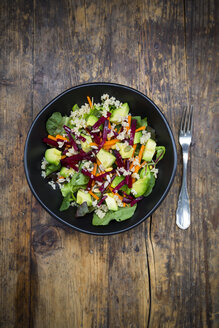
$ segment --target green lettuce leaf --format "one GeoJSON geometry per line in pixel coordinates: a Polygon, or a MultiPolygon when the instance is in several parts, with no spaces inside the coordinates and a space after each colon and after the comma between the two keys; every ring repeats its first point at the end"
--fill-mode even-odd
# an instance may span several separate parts
{"type": "Polygon", "coordinates": [[[76,103],[72,108],[72,111],[75,111],[79,109],[79,107],[76,103]]]}
{"type": "Polygon", "coordinates": [[[151,172],[150,174],[150,178],[148,180],[148,184],[146,192],[144,193],[144,197],[146,197],[151,193],[153,188],[155,184],[155,180],[156,180],[153,174],[151,172]]]}
{"type": "Polygon", "coordinates": [[[156,149],[156,160],[159,159],[158,162],[163,158],[166,151],[166,148],[163,146],[157,146],[156,149]]]}
{"type": "Polygon", "coordinates": [[[115,220],[119,222],[122,221],[126,220],[133,216],[137,206],[137,204],[136,204],[132,207],[128,207],[122,208],[117,211],[108,211],[104,217],[103,219],[99,218],[95,213],[93,216],[92,224],[96,226],[99,226],[108,225],[110,221],[115,220]]]}
{"type": "Polygon", "coordinates": [[[63,195],[64,199],[61,205],[60,210],[60,211],[64,211],[66,208],[67,210],[70,205],[70,202],[75,199],[74,193],[78,191],[80,189],[86,189],[87,184],[89,180],[89,178],[81,173],[78,172],[74,174],[71,179],[70,182],[64,184],[61,189],[62,197],[63,195]]]}
{"type": "Polygon", "coordinates": [[[59,210],[62,211],[64,211],[68,209],[69,208],[72,201],[73,200],[70,193],[68,194],[66,194],[68,195],[64,197],[61,205],[59,210]]]}
{"type": "Polygon", "coordinates": [[[46,125],[46,129],[49,135],[55,136],[58,134],[63,134],[64,132],[63,124],[64,125],[68,125],[68,124],[70,120],[71,119],[66,116],[63,117],[60,112],[54,112],[48,120],[47,119],[46,125]]]}
{"type": "Polygon", "coordinates": [[[46,176],[50,175],[50,174],[59,170],[60,170],[61,166],[60,162],[59,165],[49,164],[46,166],[45,172],[46,176]]]}

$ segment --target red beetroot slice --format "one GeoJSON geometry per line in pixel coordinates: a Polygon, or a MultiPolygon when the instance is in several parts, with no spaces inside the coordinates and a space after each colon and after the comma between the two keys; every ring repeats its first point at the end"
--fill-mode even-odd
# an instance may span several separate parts
{"type": "Polygon", "coordinates": [[[107,120],[111,115],[111,113],[109,112],[107,112],[107,117],[101,116],[97,122],[93,125],[93,129],[96,129],[97,128],[107,120]]]}
{"type": "Polygon", "coordinates": [[[134,118],[131,122],[131,131],[130,136],[129,145],[133,146],[134,142],[134,138],[136,129],[137,122],[134,118]]]}
{"type": "Polygon", "coordinates": [[[115,193],[121,188],[122,188],[122,186],[126,184],[126,179],[125,179],[119,183],[113,190],[114,194],[115,193]]]}
{"type": "Polygon", "coordinates": [[[98,202],[97,206],[100,206],[107,197],[108,196],[103,196],[99,202],[98,202]]]}
{"type": "Polygon", "coordinates": [[[123,167],[124,166],[122,158],[118,150],[114,150],[115,156],[116,156],[117,162],[118,167],[123,167]]]}
{"type": "Polygon", "coordinates": [[[65,125],[63,127],[65,130],[68,136],[69,140],[69,141],[75,150],[76,151],[78,151],[78,147],[76,143],[71,134],[71,129],[65,125]]]}
{"type": "Polygon", "coordinates": [[[49,144],[47,145],[53,146],[57,148],[58,148],[58,143],[55,141],[46,137],[44,139],[43,137],[43,142],[49,144]]]}
{"type": "Polygon", "coordinates": [[[133,206],[138,202],[144,198],[142,195],[141,197],[139,197],[135,199],[130,203],[131,207],[133,206]]]}

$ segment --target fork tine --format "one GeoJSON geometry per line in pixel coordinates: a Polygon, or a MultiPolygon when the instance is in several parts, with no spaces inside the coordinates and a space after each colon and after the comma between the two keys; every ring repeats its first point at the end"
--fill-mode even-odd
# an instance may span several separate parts
{"type": "Polygon", "coordinates": [[[193,107],[191,104],[189,114],[188,127],[187,129],[190,133],[192,131],[193,123],[193,107]]]}
{"type": "Polygon", "coordinates": [[[187,110],[187,106],[185,106],[184,109],[183,114],[181,119],[180,130],[181,132],[185,132],[185,123],[187,110]]]}

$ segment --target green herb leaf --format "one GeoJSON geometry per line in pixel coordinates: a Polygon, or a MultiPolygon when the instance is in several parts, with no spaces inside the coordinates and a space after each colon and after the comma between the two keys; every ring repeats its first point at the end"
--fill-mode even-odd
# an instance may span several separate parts
{"type": "Polygon", "coordinates": [[[148,184],[147,189],[144,195],[144,197],[148,196],[152,191],[153,188],[155,184],[155,180],[156,180],[153,174],[151,173],[150,172],[150,177],[148,181],[148,184]]]}
{"type": "Polygon", "coordinates": [[[79,109],[79,107],[76,103],[72,108],[72,111],[75,111],[79,109]]]}
{"type": "Polygon", "coordinates": [[[137,204],[136,204],[132,207],[128,207],[122,208],[117,211],[108,211],[104,217],[103,219],[99,218],[95,213],[93,216],[92,224],[96,226],[99,226],[108,225],[110,221],[115,220],[119,222],[122,221],[126,220],[133,216],[137,206],[137,204]]]}
{"type": "Polygon", "coordinates": [[[48,120],[47,119],[46,125],[46,129],[49,135],[55,136],[58,134],[63,134],[64,132],[63,125],[68,125],[69,119],[67,116],[62,117],[62,116],[60,112],[54,112],[48,120]]]}
{"type": "Polygon", "coordinates": [[[164,146],[158,146],[154,149],[156,149],[156,160],[159,159],[158,162],[163,158],[166,150],[164,146]]]}
{"type": "Polygon", "coordinates": [[[59,170],[60,170],[61,166],[60,162],[59,165],[49,164],[46,166],[45,172],[46,176],[50,175],[50,174],[59,170]]]}
{"type": "Polygon", "coordinates": [[[60,207],[60,211],[64,211],[68,209],[70,206],[72,200],[71,195],[72,194],[67,194],[66,198],[65,196],[60,207]]]}

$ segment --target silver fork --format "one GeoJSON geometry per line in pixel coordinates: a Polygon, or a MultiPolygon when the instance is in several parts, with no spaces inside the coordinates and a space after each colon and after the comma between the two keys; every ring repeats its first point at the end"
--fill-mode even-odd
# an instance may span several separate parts
{"type": "Polygon", "coordinates": [[[191,143],[192,136],[193,118],[193,106],[190,106],[189,111],[186,107],[183,113],[180,127],[179,136],[179,142],[182,148],[183,162],[183,173],[182,184],[178,202],[178,205],[176,213],[176,223],[179,228],[183,229],[187,229],[190,225],[190,212],[189,199],[187,189],[187,169],[188,157],[189,147],[191,143]]]}

